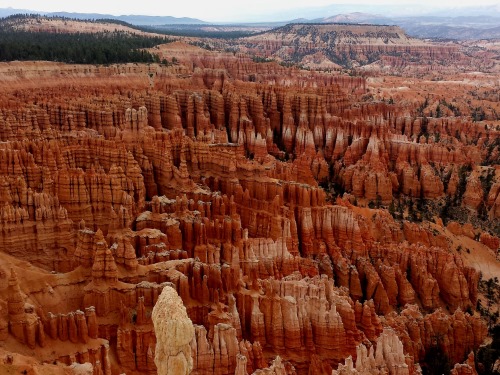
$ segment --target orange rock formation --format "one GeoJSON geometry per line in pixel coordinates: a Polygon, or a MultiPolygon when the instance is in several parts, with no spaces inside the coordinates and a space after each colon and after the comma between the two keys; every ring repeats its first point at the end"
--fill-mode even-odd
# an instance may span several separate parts
{"type": "MultiPolygon", "coordinates": [[[[415,374],[436,341],[454,364],[463,363],[487,335],[486,327],[476,311],[479,272],[451,247],[451,237],[481,230],[452,222],[445,227],[414,219],[418,199],[444,203],[446,194],[456,199],[456,207],[497,221],[500,216],[498,169],[487,181],[480,162],[485,161],[484,140],[498,140],[500,132],[463,118],[437,118],[425,123],[404,106],[366,100],[367,82],[364,78],[286,68],[275,63],[255,63],[243,54],[221,53],[171,46],[169,51],[178,51],[179,65],[90,67],[42,63],[10,63],[1,65],[3,94],[0,100],[0,322],[0,346],[13,353],[60,366],[74,374],[91,364],[94,374],[155,374],[160,337],[153,308],[164,290],[176,290],[195,332],[179,344],[192,374],[300,374],[363,373],[415,374]],[[414,199],[411,207],[383,209],[399,201],[414,199]],[[440,140],[432,143],[429,134],[440,133],[440,140]],[[331,192],[342,193],[333,201],[331,192]]],[[[476,245],[496,249],[499,238],[482,232],[476,245]]],[[[456,365],[454,373],[466,373],[466,365],[456,365]]]]}

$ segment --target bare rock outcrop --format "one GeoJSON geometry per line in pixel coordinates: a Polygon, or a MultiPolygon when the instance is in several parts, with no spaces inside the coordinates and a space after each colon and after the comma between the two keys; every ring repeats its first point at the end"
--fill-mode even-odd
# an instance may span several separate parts
{"type": "MultiPolygon", "coordinates": [[[[455,366],[480,346],[487,335],[486,325],[477,312],[480,254],[493,258],[500,242],[494,232],[500,216],[499,131],[492,121],[473,121],[469,109],[495,94],[487,91],[492,73],[448,76],[452,55],[464,69],[474,65],[453,46],[418,42],[391,26],[293,25],[267,35],[252,35],[238,51],[221,40],[206,40],[211,50],[180,42],[165,44],[151,50],[168,60],[168,64],[77,65],[42,62],[0,63],[0,344],[50,366],[92,363],[94,373],[192,373],[200,375],[282,374],[374,373],[414,374],[437,345],[455,366]],[[294,54],[310,56],[303,63],[330,58],[317,49],[319,44],[338,56],[376,62],[353,68],[353,77],[337,71],[309,71],[271,61],[255,62],[245,51],[286,61],[294,54]],[[456,251],[460,239],[472,244],[470,253],[456,251]],[[287,37],[300,30],[300,44],[287,37]],[[465,78],[478,85],[455,84],[465,78]],[[454,81],[443,90],[445,79],[454,81]],[[396,69],[402,77],[387,74],[396,69]]],[[[490,100],[485,115],[491,120],[498,103],[490,100]]],[[[483,61],[495,52],[485,47],[483,61]]],[[[464,364],[455,371],[470,371],[464,364]]]]}
{"type": "Polygon", "coordinates": [[[356,359],[355,363],[350,355],[346,360],[345,365],[339,365],[338,369],[333,371],[331,375],[345,375],[358,374],[362,375],[377,374],[404,375],[416,374],[420,372],[413,366],[413,364],[410,359],[405,357],[403,349],[403,345],[393,330],[386,328],[377,340],[375,350],[373,345],[368,350],[365,345],[361,344],[356,348],[356,359]]]}
{"type": "Polygon", "coordinates": [[[158,299],[153,310],[152,316],[157,342],[155,352],[155,361],[159,374],[165,375],[176,374],[190,374],[193,368],[190,343],[194,339],[195,331],[193,325],[187,314],[181,299],[173,288],[166,286],[163,290],[158,299]]]}

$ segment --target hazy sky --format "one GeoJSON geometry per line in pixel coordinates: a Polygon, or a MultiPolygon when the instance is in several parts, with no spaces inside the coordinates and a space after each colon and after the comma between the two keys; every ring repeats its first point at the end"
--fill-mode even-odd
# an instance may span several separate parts
{"type": "Polygon", "coordinates": [[[420,10],[428,8],[430,10],[437,5],[441,7],[496,5],[500,8],[500,0],[410,0],[406,1],[390,0],[268,0],[248,0],[244,1],[232,0],[165,0],[161,1],[151,0],[108,0],[62,1],[18,0],[0,0],[0,8],[10,7],[15,8],[49,12],[58,11],[93,13],[101,13],[117,15],[131,14],[173,16],[178,17],[192,17],[210,21],[236,21],[254,19],[259,15],[266,19],[273,18],[287,19],[292,13],[299,17],[302,11],[306,13],[308,9],[312,8],[338,4],[369,4],[369,10],[372,14],[375,6],[382,5],[397,5],[400,9],[404,3],[411,3],[419,5],[408,5],[411,9],[420,10]]]}

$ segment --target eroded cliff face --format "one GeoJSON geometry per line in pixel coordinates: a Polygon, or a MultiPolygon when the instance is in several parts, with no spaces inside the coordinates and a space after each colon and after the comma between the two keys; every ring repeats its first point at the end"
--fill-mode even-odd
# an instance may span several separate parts
{"type": "MultiPolygon", "coordinates": [[[[500,135],[495,128],[452,117],[427,120],[410,117],[406,106],[366,101],[366,81],[359,77],[306,72],[272,63],[258,64],[240,54],[216,54],[192,48],[178,54],[179,66],[76,67],[42,63],[39,76],[68,75],[68,80],[25,79],[36,75],[35,65],[7,64],[12,73],[2,82],[6,91],[0,99],[0,280],[0,343],[9,350],[50,364],[92,363],[93,374],[157,374],[155,360],[172,354],[158,347],[167,343],[161,334],[160,310],[171,305],[193,324],[179,342],[183,371],[198,374],[294,374],[369,373],[416,374],[427,353],[438,345],[453,363],[462,363],[487,335],[486,326],[476,311],[479,273],[454,247],[454,238],[480,229],[416,220],[417,202],[387,210],[391,202],[415,199],[444,202],[446,194],[454,198],[455,207],[499,219],[499,166],[481,167],[480,163],[498,151],[498,144],[486,150],[500,135]],[[440,141],[426,140],[425,132],[440,133],[440,141]],[[332,200],[333,189],[347,192],[332,200]],[[457,130],[463,134],[463,141],[454,137],[457,130]]],[[[483,233],[475,244],[489,255],[499,243],[496,235],[483,233]]]]}
{"type": "Polygon", "coordinates": [[[406,57],[429,60],[448,60],[457,59],[460,55],[459,50],[456,45],[447,44],[433,44],[407,36],[403,29],[397,26],[330,24],[290,24],[266,32],[244,38],[239,41],[240,49],[261,56],[277,58],[286,61],[300,62],[309,67],[315,67],[334,69],[340,66],[349,67],[360,65],[367,65],[384,57],[388,59],[398,57],[404,61],[406,57]]]}

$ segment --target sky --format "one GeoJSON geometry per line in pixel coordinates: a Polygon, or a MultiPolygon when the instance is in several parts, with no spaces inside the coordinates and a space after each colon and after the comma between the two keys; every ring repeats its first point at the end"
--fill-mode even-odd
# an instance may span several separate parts
{"type": "MultiPolygon", "coordinates": [[[[312,10],[328,6],[328,16],[344,12],[345,8],[340,7],[338,12],[335,12],[336,4],[347,4],[354,5],[369,4],[366,8],[371,14],[379,8],[382,14],[388,12],[383,5],[390,5],[402,10],[406,6],[409,11],[421,12],[436,6],[444,7],[497,5],[500,11],[500,0],[407,0],[417,5],[404,5],[406,1],[390,0],[260,0],[248,0],[244,1],[234,0],[165,0],[161,1],[153,0],[95,0],[73,1],[7,0],[0,0],[0,8],[7,8],[26,9],[45,12],[63,11],[85,13],[96,13],[118,15],[133,14],[199,18],[210,22],[249,21],[256,20],[260,18],[264,21],[297,18],[310,14],[312,10]]],[[[363,9],[354,9],[351,11],[359,11],[363,9]]]]}

